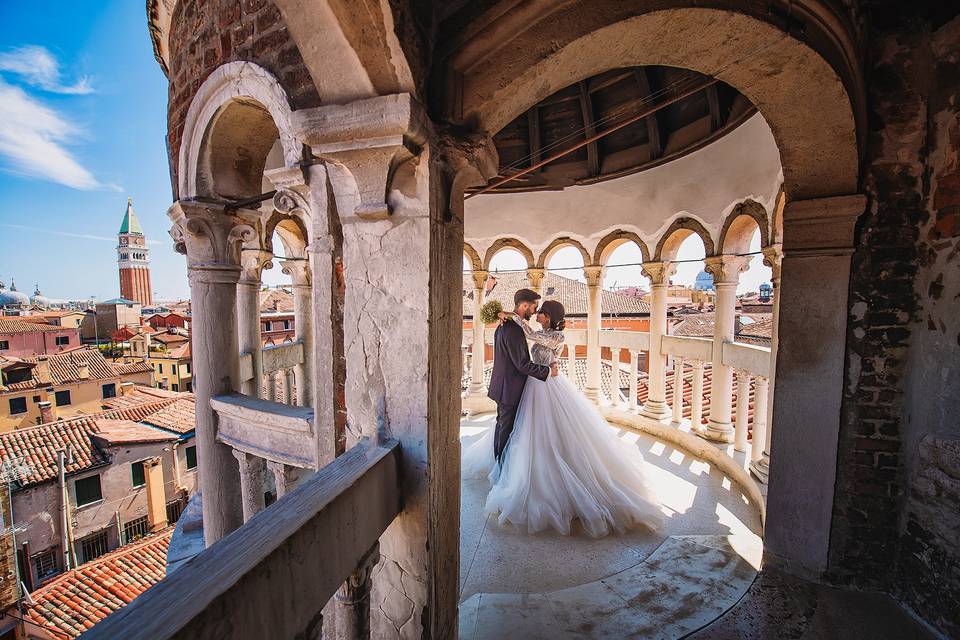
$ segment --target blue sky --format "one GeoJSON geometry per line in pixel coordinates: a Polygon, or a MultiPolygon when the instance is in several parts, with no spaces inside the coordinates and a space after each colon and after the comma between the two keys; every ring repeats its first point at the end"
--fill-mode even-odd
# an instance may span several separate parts
{"type": "Polygon", "coordinates": [[[151,245],[154,290],[161,299],[185,296],[188,292],[184,258],[173,252],[165,212],[172,199],[164,137],[166,129],[166,80],[152,55],[143,2],[120,0],[109,2],[33,2],[6,0],[0,4],[0,130],[0,191],[5,205],[0,212],[0,278],[8,288],[13,278],[19,290],[31,292],[36,281],[45,295],[58,298],[115,297],[119,292],[115,250],[116,236],[129,194],[151,245]]]}

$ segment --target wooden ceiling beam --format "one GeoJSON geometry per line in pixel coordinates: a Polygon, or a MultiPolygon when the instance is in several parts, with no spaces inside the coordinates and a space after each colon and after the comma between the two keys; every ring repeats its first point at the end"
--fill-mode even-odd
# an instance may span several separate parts
{"type": "MultiPolygon", "coordinates": [[[[664,134],[657,116],[655,112],[646,118],[646,122],[649,144],[650,160],[659,159],[663,154],[667,135],[664,134]]],[[[653,93],[647,72],[644,67],[637,67],[632,70],[638,84],[640,93],[640,99],[647,103],[650,100],[653,93]]]]}
{"type": "MultiPolygon", "coordinates": [[[[594,137],[596,133],[596,129],[594,123],[594,114],[592,101],[587,81],[582,81],[579,83],[580,91],[580,105],[584,129],[584,134],[587,139],[594,137]]],[[[597,142],[593,141],[587,145],[587,172],[590,177],[598,176],[600,172],[600,165],[599,148],[597,142]]]]}
{"type": "Polygon", "coordinates": [[[724,125],[724,119],[721,111],[717,85],[713,84],[705,90],[707,100],[709,107],[710,117],[711,133],[718,131],[724,125]]]}
{"type": "Polygon", "coordinates": [[[541,158],[541,142],[540,123],[539,106],[535,105],[527,111],[528,129],[529,165],[534,165],[540,162],[541,158]]]}
{"type": "Polygon", "coordinates": [[[601,81],[588,81],[588,89],[589,93],[593,93],[615,84],[631,76],[633,72],[629,70],[622,73],[613,75],[601,81]]]}

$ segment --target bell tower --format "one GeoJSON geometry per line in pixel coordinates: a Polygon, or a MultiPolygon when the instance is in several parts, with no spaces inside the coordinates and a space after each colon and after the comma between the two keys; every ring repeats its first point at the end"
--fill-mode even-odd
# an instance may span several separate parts
{"type": "Polygon", "coordinates": [[[132,206],[132,199],[128,197],[126,211],[118,235],[118,244],[117,248],[120,286],[120,294],[122,298],[138,302],[144,306],[152,306],[152,298],[149,265],[149,254],[142,228],[132,206]]]}

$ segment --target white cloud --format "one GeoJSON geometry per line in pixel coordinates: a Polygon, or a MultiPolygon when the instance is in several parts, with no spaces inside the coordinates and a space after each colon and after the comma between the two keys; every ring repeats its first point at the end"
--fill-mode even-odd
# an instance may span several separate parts
{"type": "Polygon", "coordinates": [[[78,129],[56,111],[46,106],[18,87],[10,85],[0,78],[0,154],[6,161],[8,172],[40,178],[81,190],[109,189],[120,190],[118,186],[102,184],[66,150],[64,144],[79,133],[78,129]]]}
{"type": "Polygon", "coordinates": [[[82,77],[71,85],[63,84],[59,62],[46,48],[35,45],[28,45],[0,53],[0,71],[12,73],[20,76],[25,83],[42,89],[49,92],[65,94],[87,94],[93,91],[88,77],[82,77]]]}

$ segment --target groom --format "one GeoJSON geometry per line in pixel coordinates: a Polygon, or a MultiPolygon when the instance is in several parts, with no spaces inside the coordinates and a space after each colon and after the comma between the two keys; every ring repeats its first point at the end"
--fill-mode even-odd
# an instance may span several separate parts
{"type": "MultiPolygon", "coordinates": [[[[499,464],[513,430],[516,415],[527,379],[529,375],[543,381],[549,376],[558,374],[556,364],[549,366],[536,364],[531,361],[527,343],[523,330],[516,322],[505,321],[495,330],[494,345],[494,366],[487,396],[497,403],[497,416],[494,443],[494,454],[499,464]]],[[[519,289],[514,296],[514,313],[527,322],[535,312],[540,296],[530,289],[519,289]]]]}

